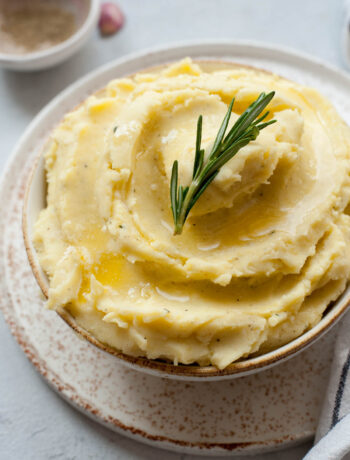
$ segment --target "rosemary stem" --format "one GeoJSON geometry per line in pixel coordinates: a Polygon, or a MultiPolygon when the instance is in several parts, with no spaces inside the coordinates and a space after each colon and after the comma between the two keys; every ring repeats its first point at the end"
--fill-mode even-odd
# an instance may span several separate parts
{"type": "Polygon", "coordinates": [[[185,198],[183,202],[183,206],[181,208],[177,222],[174,228],[174,235],[178,235],[182,233],[183,228],[187,215],[186,217],[186,212],[191,201],[198,188],[199,184],[199,178],[198,178],[193,181],[189,187],[188,191],[185,198]]]}
{"type": "Polygon", "coordinates": [[[229,122],[234,101],[234,97],[229,106],[226,114],[220,127],[213,146],[208,156],[204,159],[204,149],[201,149],[202,131],[202,115],[199,116],[197,124],[197,131],[195,153],[192,180],[189,186],[178,185],[178,161],[174,160],[172,171],[170,185],[170,199],[174,222],[174,235],[178,235],[182,233],[184,224],[191,209],[199,198],[216,177],[222,166],[232,159],[240,149],[256,139],[260,131],[276,121],[272,120],[262,123],[266,118],[269,112],[261,114],[274,96],[273,91],[268,94],[262,93],[245,111],[237,120],[226,136],[225,135],[229,122]]]}

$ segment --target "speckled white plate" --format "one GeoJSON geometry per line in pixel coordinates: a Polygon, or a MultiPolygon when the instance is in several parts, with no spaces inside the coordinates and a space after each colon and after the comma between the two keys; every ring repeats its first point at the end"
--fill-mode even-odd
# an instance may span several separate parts
{"type": "Polygon", "coordinates": [[[3,176],[0,188],[1,203],[0,230],[2,241],[0,248],[0,306],[14,335],[29,358],[54,389],[75,406],[89,416],[118,432],[156,446],[184,452],[201,453],[209,455],[255,453],[288,446],[313,436],[328,374],[336,328],[308,349],[289,361],[261,373],[229,381],[192,383],[166,380],[125,368],[110,355],[79,339],[57,314],[43,309],[43,300],[26,258],[21,229],[21,212],[25,183],[34,159],[54,125],[58,123],[62,116],[80,102],[89,94],[104,86],[110,79],[129,74],[149,66],[157,65],[189,55],[195,58],[224,59],[264,68],[299,82],[316,87],[333,102],[345,120],[350,124],[350,79],[344,74],[302,55],[283,50],[250,43],[222,41],[211,41],[170,47],[146,52],[121,59],[98,70],[73,85],[52,101],[33,121],[19,142],[3,176]]]}

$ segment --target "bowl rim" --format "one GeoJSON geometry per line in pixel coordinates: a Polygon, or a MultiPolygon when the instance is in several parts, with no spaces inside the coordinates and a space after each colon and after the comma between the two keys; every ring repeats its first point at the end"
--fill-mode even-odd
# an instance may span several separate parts
{"type": "MultiPolygon", "coordinates": [[[[255,357],[243,359],[230,364],[225,368],[220,370],[214,366],[200,366],[196,364],[180,364],[176,365],[159,359],[150,359],[146,357],[128,355],[100,341],[82,327],[78,325],[73,316],[63,307],[55,311],[76,333],[101,350],[120,359],[122,363],[137,370],[164,377],[169,377],[181,379],[199,380],[203,379],[211,380],[240,377],[264,370],[283,362],[303,351],[306,347],[321,338],[331,327],[335,325],[350,306],[350,285],[348,282],[346,287],[339,297],[328,305],[321,320],[313,327],[286,344],[261,355],[255,357]]],[[[50,140],[50,135],[41,150],[35,158],[26,182],[22,210],[22,231],[26,252],[31,269],[38,284],[44,296],[48,298],[49,287],[48,282],[40,266],[35,249],[31,240],[28,222],[28,206],[31,187],[38,166],[43,157],[43,153],[47,144],[50,140]]],[[[222,59],[201,59],[195,58],[194,62],[226,62],[232,65],[251,68],[268,73],[272,73],[267,70],[252,66],[222,59]]],[[[175,61],[171,60],[159,65],[147,67],[139,70],[141,72],[168,65],[175,61]]],[[[101,88],[85,97],[84,100],[92,94],[96,94],[105,88],[101,88]]],[[[68,111],[74,111],[82,102],[68,111]]],[[[123,77],[135,75],[131,73],[123,77]]]]}
{"type": "Polygon", "coordinates": [[[90,29],[94,26],[98,19],[99,12],[100,0],[89,0],[90,3],[88,13],[84,21],[71,36],[62,42],[42,50],[30,52],[22,54],[6,53],[0,53],[0,62],[16,63],[20,63],[22,64],[47,58],[59,54],[66,49],[78,42],[89,33],[90,29]]]}

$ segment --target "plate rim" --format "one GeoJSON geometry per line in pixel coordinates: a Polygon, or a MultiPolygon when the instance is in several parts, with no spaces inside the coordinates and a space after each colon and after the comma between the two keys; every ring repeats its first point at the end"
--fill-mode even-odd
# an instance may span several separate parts
{"type": "MultiPolygon", "coordinates": [[[[212,40],[200,40],[183,41],[154,47],[128,54],[99,67],[71,84],[56,96],[35,116],[19,139],[6,163],[0,178],[0,194],[2,194],[6,177],[12,168],[19,150],[25,141],[40,124],[60,100],[68,96],[80,87],[115,67],[134,61],[146,56],[158,55],[170,51],[179,51],[186,48],[194,47],[199,48],[205,46],[232,46],[238,48],[249,48],[260,54],[268,53],[270,58],[278,55],[311,65],[319,67],[331,73],[336,77],[341,77],[350,87],[350,77],[343,71],[335,66],[326,63],[305,53],[293,50],[287,47],[271,45],[248,40],[212,40]]],[[[33,345],[25,343],[19,330],[19,326],[12,321],[6,309],[12,307],[0,305],[2,311],[12,333],[28,358],[48,384],[66,400],[76,408],[93,419],[111,428],[110,423],[102,417],[95,414],[96,409],[79,404],[80,396],[77,401],[73,400],[68,391],[60,388],[60,384],[55,380],[54,373],[44,367],[39,354],[39,359],[32,354],[33,345]],[[48,373],[53,374],[49,377],[48,373]]],[[[120,433],[136,440],[158,447],[180,451],[194,453],[195,446],[190,443],[181,441],[181,446],[179,450],[174,444],[178,441],[169,439],[158,440],[150,439],[150,435],[145,432],[134,433],[128,432],[128,427],[122,424],[117,430],[114,423],[114,429],[120,433]],[[171,446],[163,444],[169,442],[171,446]]],[[[289,447],[305,441],[314,434],[309,432],[305,436],[280,443],[278,441],[259,442],[248,443],[249,447],[233,451],[238,454],[247,453],[267,452],[276,449],[276,442],[279,448],[289,447]],[[262,447],[264,443],[266,447],[262,447]]],[[[232,449],[237,449],[237,443],[227,444],[208,443],[205,448],[206,452],[195,452],[207,455],[233,455],[232,449]],[[220,453],[215,449],[220,448],[220,453]]],[[[201,443],[195,443],[198,450],[201,443]]],[[[234,48],[233,53],[238,51],[234,48]]],[[[6,300],[11,303],[10,299],[6,300]]]]}

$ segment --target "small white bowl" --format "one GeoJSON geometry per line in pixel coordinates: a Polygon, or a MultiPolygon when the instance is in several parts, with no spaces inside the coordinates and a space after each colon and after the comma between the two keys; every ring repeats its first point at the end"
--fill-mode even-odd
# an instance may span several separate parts
{"type": "MultiPolygon", "coordinates": [[[[67,3],[69,3],[69,9],[75,16],[78,26],[76,32],[66,40],[58,44],[43,50],[19,54],[0,53],[0,67],[20,71],[31,71],[45,69],[58,64],[72,56],[76,52],[84,45],[97,25],[100,11],[100,0],[75,0],[67,3]]],[[[62,2],[62,7],[68,2],[62,2]]]]}

